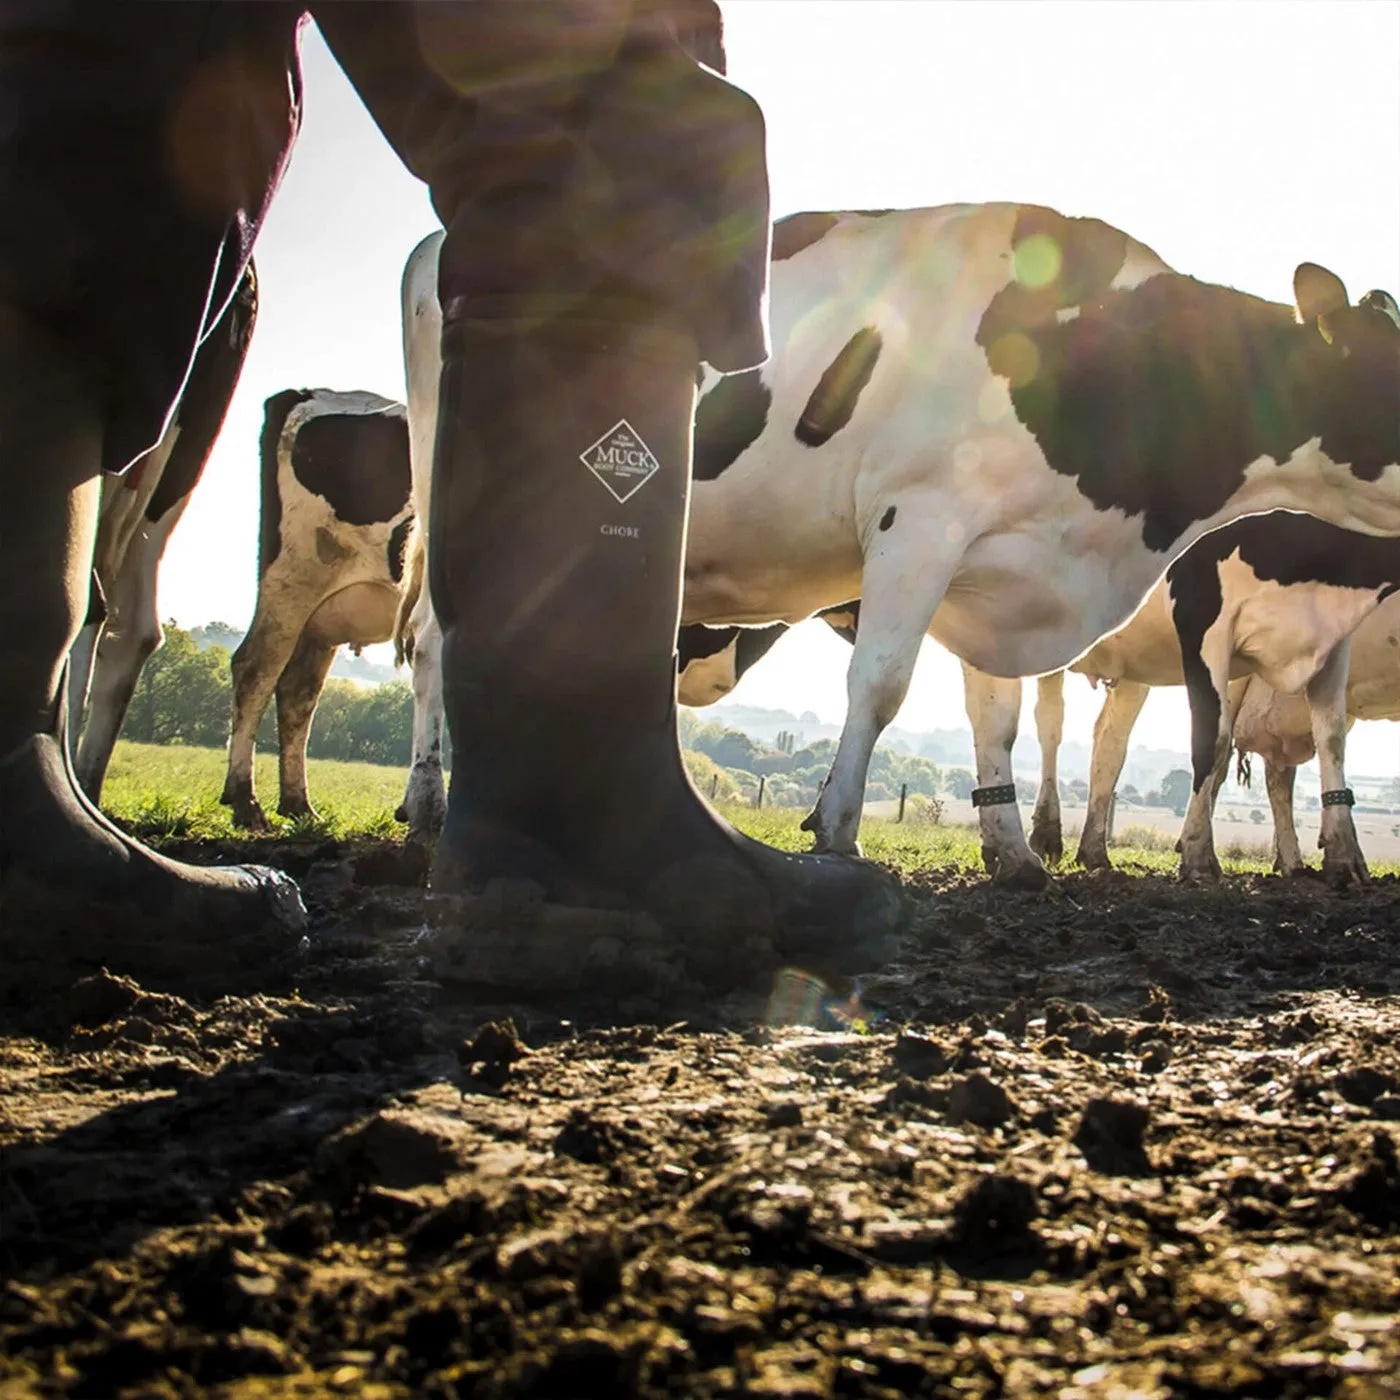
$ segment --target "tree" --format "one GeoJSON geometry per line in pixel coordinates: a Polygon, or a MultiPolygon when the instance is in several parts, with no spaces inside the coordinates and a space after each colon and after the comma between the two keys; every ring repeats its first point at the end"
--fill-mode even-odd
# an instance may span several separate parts
{"type": "Polygon", "coordinates": [[[976,783],[972,773],[965,769],[954,768],[946,770],[944,779],[945,789],[952,796],[960,800],[969,800],[976,783]]]}
{"type": "Polygon", "coordinates": [[[1190,773],[1185,770],[1178,769],[1168,772],[1162,780],[1161,789],[1163,804],[1172,808],[1176,815],[1182,815],[1190,799],[1192,791],[1192,778],[1190,773]]]}
{"type": "Polygon", "coordinates": [[[1254,808],[1251,812],[1251,821],[1256,824],[1263,824],[1265,820],[1264,813],[1258,808],[1254,808]]]}
{"type": "Polygon", "coordinates": [[[229,723],[231,688],[228,651],[216,645],[201,651],[190,634],[171,623],[167,624],[165,644],[146,662],[123,728],[124,736],[137,742],[218,746],[226,742],[229,723]]]}

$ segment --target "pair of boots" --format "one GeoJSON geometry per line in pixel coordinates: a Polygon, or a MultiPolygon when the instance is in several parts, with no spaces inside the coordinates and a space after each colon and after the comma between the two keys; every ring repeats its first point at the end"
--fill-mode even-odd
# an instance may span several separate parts
{"type": "MultiPolygon", "coordinates": [[[[867,969],[890,957],[902,910],[896,887],[875,867],[841,857],[791,856],[743,838],[698,799],[681,763],[675,727],[675,664],[697,360],[693,341],[666,330],[577,319],[554,323],[448,317],[434,477],[430,587],[444,633],[445,700],[456,768],[430,886],[440,964],[475,985],[522,996],[579,989],[580,978],[643,985],[684,978],[722,987],[764,977],[778,961],[829,977],[867,969]]],[[[303,946],[304,913],[292,882],[261,869],[197,870],[157,857],[110,827],[79,793],[65,752],[57,673],[50,676],[51,706],[36,706],[28,734],[0,723],[0,962],[12,960],[4,929],[17,930],[32,950],[44,924],[57,952],[137,973],[249,971],[261,960],[291,957],[303,946]]],[[[73,521],[94,511],[96,483],[74,479],[30,539],[29,562],[0,553],[0,593],[21,597],[27,567],[50,579],[61,556],[69,611],[83,601],[91,524],[73,521]]],[[[10,657],[55,673],[54,648],[39,639],[10,657]]],[[[37,444],[61,458],[63,433],[37,444]]]]}

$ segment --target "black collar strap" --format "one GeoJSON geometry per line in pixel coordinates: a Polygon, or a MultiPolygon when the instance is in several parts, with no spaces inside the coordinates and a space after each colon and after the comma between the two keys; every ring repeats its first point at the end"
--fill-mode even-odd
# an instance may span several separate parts
{"type": "Polygon", "coordinates": [[[1353,791],[1349,788],[1338,789],[1321,792],[1321,807],[1338,806],[1350,807],[1354,806],[1355,800],[1353,791]]]}
{"type": "Polygon", "coordinates": [[[972,805],[976,808],[999,805],[1014,805],[1017,800],[1015,783],[997,786],[974,788],[971,794],[972,805]]]}

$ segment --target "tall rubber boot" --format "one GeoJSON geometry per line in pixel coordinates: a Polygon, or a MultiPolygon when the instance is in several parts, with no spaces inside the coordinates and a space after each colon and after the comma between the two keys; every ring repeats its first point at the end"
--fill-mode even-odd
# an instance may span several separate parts
{"type": "Polygon", "coordinates": [[[778,960],[829,978],[874,968],[892,956],[904,909],[896,885],[875,866],[844,857],[788,855],[747,839],[715,815],[696,794],[681,762],[675,723],[676,652],[698,353],[689,337],[658,328],[590,321],[469,320],[449,317],[446,328],[430,525],[430,586],[444,634],[444,699],[454,750],[453,781],[431,881],[440,948],[451,943],[456,973],[480,985],[524,994],[663,982],[674,976],[721,986],[760,977],[778,960]]]}
{"type": "Polygon", "coordinates": [[[148,982],[225,989],[287,966],[305,952],[305,913],[295,884],[279,873],[255,867],[210,869],[187,866],[163,858],[122,834],[99,814],[75,784],[65,736],[65,657],[86,611],[98,499],[101,414],[68,346],[19,313],[0,304],[0,476],[6,504],[0,515],[0,981],[21,989],[106,966],[148,982]]]}

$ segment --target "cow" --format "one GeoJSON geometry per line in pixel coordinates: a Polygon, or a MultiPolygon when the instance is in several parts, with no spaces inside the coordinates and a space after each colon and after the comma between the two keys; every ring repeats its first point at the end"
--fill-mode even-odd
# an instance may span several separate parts
{"type": "MultiPolygon", "coordinates": [[[[817,849],[854,853],[870,751],[901,703],[925,632],[988,678],[1037,677],[1067,666],[1128,621],[1179,554],[1208,532],[1249,514],[1301,510],[1360,533],[1400,535],[1400,329],[1374,300],[1354,307],[1336,275],[1310,262],[1296,268],[1293,308],[1178,274],[1147,246],[1103,222],[1031,205],[999,203],[898,211],[796,214],[774,225],[771,298],[774,355],[762,368],[722,378],[707,369],[697,409],[692,500],[685,567],[684,623],[757,625],[798,621],[857,597],[862,605],[848,683],[850,708],[833,767],[806,825],[817,849]]],[[[436,416],[437,330],[432,324],[437,246],[430,238],[410,257],[404,284],[410,415],[436,416]]],[[[991,696],[979,729],[1008,753],[1015,726],[991,696]]],[[[982,807],[1013,805],[1014,787],[977,790],[982,807]]]]}
{"type": "Polygon", "coordinates": [[[261,830],[267,822],[253,789],[255,733],[269,701],[276,693],[279,744],[280,814],[293,817],[315,815],[307,789],[306,744],[314,711],[337,648],[345,643],[357,648],[391,639],[399,597],[404,549],[412,522],[407,419],[404,405],[371,392],[318,389],[284,390],[266,399],[261,437],[261,513],[256,610],[250,629],[232,657],[233,699],[227,774],[221,798],[238,826],[261,830]]]}
{"type": "MultiPolygon", "coordinates": [[[[1129,734],[1151,686],[1186,684],[1192,715],[1193,792],[1181,835],[1182,873],[1189,878],[1219,875],[1209,818],[1224,773],[1244,677],[1255,675],[1277,692],[1303,695],[1323,757],[1324,804],[1321,830],[1325,872],[1335,884],[1366,880],[1366,868],[1350,813],[1351,796],[1343,769],[1349,655],[1352,635],[1400,586],[1400,542],[1346,531],[1306,515],[1279,512],[1245,519],[1205,537],[1177,561],[1128,626],[1100,642],[1071,668],[1109,687],[1094,735],[1088,807],[1078,857],[1087,868],[1108,868],[1106,830],[1109,805],[1126,753],[1129,734]]],[[[1054,737],[1041,733],[1042,752],[1053,747],[1054,737]]]]}
{"type": "MultiPolygon", "coordinates": [[[[1292,812],[1296,767],[1325,752],[1327,735],[1319,745],[1316,719],[1301,696],[1280,693],[1259,676],[1249,678],[1236,702],[1233,741],[1238,754],[1258,753],[1264,760],[1267,792],[1274,820],[1276,868],[1283,874],[1295,874],[1305,868],[1292,812]]],[[[1393,595],[1367,616],[1351,637],[1343,730],[1357,720],[1400,720],[1400,595],[1393,595]]],[[[1319,836],[1326,871],[1326,818],[1331,806],[1323,805],[1319,836]]]]}
{"type": "Polygon", "coordinates": [[[228,307],[198,348],[176,409],[160,441],[121,476],[106,476],[102,483],[89,612],[69,657],[68,698],[69,741],[77,779],[91,801],[98,804],[112,753],[145,662],[165,639],[157,605],[157,572],[166,547],[212,452],[244,365],[257,315],[257,278],[251,261],[228,307]]]}

